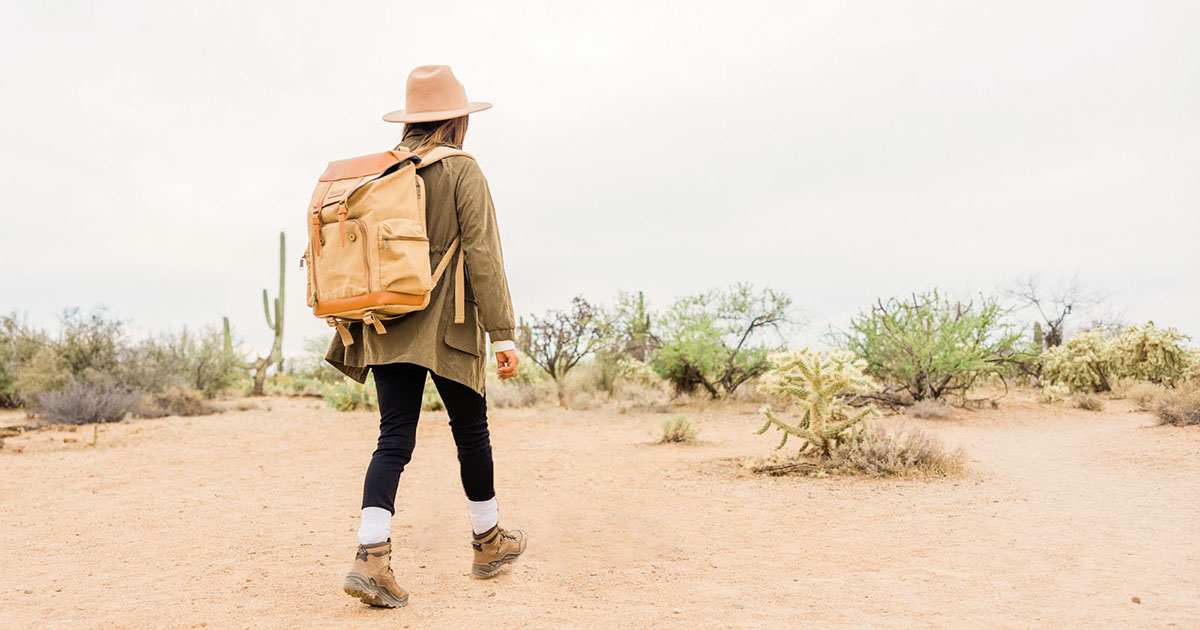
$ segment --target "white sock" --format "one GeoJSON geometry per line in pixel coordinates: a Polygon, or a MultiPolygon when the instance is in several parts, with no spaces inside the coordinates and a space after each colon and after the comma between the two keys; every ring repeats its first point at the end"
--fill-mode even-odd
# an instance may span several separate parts
{"type": "Polygon", "coordinates": [[[378,507],[367,507],[362,509],[360,527],[357,533],[358,540],[361,545],[369,545],[384,542],[390,538],[391,522],[392,515],[388,510],[378,507]]]}
{"type": "Polygon", "coordinates": [[[468,501],[470,520],[472,525],[473,533],[480,534],[488,531],[498,523],[498,505],[494,497],[486,501],[468,501]]]}

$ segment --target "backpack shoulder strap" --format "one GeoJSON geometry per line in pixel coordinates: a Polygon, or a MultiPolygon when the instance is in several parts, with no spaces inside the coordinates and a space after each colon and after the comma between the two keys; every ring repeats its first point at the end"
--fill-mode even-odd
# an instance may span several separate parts
{"type": "Polygon", "coordinates": [[[420,157],[420,161],[418,165],[418,169],[428,166],[448,157],[457,156],[464,156],[474,160],[473,156],[464,151],[444,146],[438,146],[420,157]]]}
{"type": "MultiPolygon", "coordinates": [[[[465,290],[464,265],[465,253],[460,251],[461,235],[455,237],[432,274],[432,281],[435,286],[444,273],[452,257],[457,253],[454,281],[454,324],[462,324],[465,320],[465,290]]],[[[473,156],[464,151],[444,146],[438,146],[419,157],[418,169],[428,166],[448,157],[457,156],[464,156],[474,160],[473,156]]]]}

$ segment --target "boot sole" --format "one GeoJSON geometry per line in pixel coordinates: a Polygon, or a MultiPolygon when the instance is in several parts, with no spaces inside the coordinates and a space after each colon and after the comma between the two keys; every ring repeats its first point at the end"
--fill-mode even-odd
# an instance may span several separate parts
{"type": "Polygon", "coordinates": [[[406,606],[408,599],[407,592],[401,597],[397,597],[386,587],[378,584],[372,579],[356,574],[351,574],[346,577],[342,589],[348,594],[359,599],[363,602],[372,606],[387,608],[397,608],[406,606]]]}
{"type": "Polygon", "coordinates": [[[526,549],[514,554],[507,554],[501,558],[488,563],[472,563],[472,574],[476,577],[482,579],[487,579],[496,576],[503,566],[514,563],[524,552],[528,548],[526,543],[526,549]]]}

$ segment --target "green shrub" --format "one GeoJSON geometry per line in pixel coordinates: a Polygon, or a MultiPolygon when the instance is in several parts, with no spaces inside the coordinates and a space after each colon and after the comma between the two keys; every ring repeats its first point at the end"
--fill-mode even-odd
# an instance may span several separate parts
{"type": "Polygon", "coordinates": [[[937,399],[953,392],[965,393],[982,374],[1001,374],[1005,365],[1023,359],[1021,330],[1005,322],[1007,312],[994,297],[981,297],[979,303],[951,301],[935,290],[928,293],[914,294],[911,299],[880,301],[868,311],[860,313],[852,319],[849,332],[841,335],[841,344],[864,360],[866,373],[888,385],[907,391],[914,400],[937,399]]]}
{"type": "Polygon", "coordinates": [[[285,372],[275,375],[264,383],[264,391],[266,395],[277,396],[289,396],[322,397],[330,384],[291,372],[285,372]]]}
{"type": "Polygon", "coordinates": [[[49,343],[46,337],[41,331],[30,328],[23,317],[13,314],[0,316],[0,407],[16,407],[24,404],[17,385],[18,371],[49,343]]]}
{"type": "Polygon", "coordinates": [[[308,382],[314,382],[324,384],[336,384],[345,378],[344,374],[335,368],[324,359],[330,344],[330,336],[321,336],[307,338],[304,344],[304,352],[299,356],[288,360],[288,372],[293,374],[298,379],[308,382]]]}
{"type": "Polygon", "coordinates": [[[169,332],[152,335],[122,349],[120,364],[116,372],[119,380],[129,386],[153,392],[165,392],[178,386],[199,390],[206,398],[213,398],[219,393],[230,390],[245,373],[242,360],[235,350],[225,349],[223,331],[211,325],[194,334],[185,327],[178,333],[169,332]]]}
{"type": "Polygon", "coordinates": [[[814,351],[805,348],[770,355],[772,367],[760,380],[759,389],[767,393],[787,397],[797,405],[802,414],[792,425],[775,417],[769,405],[761,409],[767,420],[756,433],[760,435],[773,425],[784,434],[776,450],[785,445],[789,436],[795,436],[805,440],[800,452],[810,448],[827,456],[840,441],[847,437],[848,431],[869,415],[876,413],[872,406],[856,411],[842,400],[841,395],[872,391],[876,386],[863,372],[863,362],[846,351],[814,351]]]}
{"type": "Polygon", "coordinates": [[[329,407],[338,411],[372,410],[377,408],[377,401],[374,384],[373,377],[368,377],[367,383],[363,384],[344,378],[342,382],[327,386],[324,394],[324,398],[329,407]]]}
{"type": "Polygon", "coordinates": [[[119,421],[140,406],[140,395],[110,381],[96,381],[72,380],[62,387],[53,391],[42,392],[38,395],[35,410],[38,416],[53,423],[80,424],[119,421]]]}
{"type": "Polygon", "coordinates": [[[662,435],[658,443],[694,443],[698,430],[688,419],[685,415],[679,414],[662,420],[662,435]]]}
{"type": "Polygon", "coordinates": [[[714,290],[678,299],[659,320],[663,337],[662,346],[653,361],[654,370],[673,385],[677,393],[691,393],[701,386],[713,399],[730,395],[741,385],[766,371],[769,366],[767,355],[782,345],[779,338],[771,340],[766,333],[779,333],[781,328],[790,321],[791,298],[768,288],[757,292],[752,285],[742,283],[725,290],[714,290]]]}
{"type": "Polygon", "coordinates": [[[1156,412],[1162,424],[1168,424],[1179,426],[1200,425],[1200,379],[1179,384],[1174,390],[1167,391],[1159,400],[1156,406],[1156,412]]]}
{"type": "Polygon", "coordinates": [[[13,385],[18,399],[26,406],[35,407],[41,394],[61,389],[74,377],[69,373],[53,347],[48,345],[40,348],[26,361],[17,368],[13,385]]]}

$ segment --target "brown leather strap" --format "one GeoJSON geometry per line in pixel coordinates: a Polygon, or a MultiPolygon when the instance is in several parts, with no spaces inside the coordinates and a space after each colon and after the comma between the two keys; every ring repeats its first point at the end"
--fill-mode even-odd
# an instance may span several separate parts
{"type": "Polygon", "coordinates": [[[366,313],[363,317],[363,322],[372,326],[376,333],[377,334],[382,335],[388,332],[380,320],[372,313],[366,313]]]}
{"type": "Polygon", "coordinates": [[[462,324],[465,320],[465,298],[464,275],[464,266],[465,252],[460,248],[457,261],[455,275],[455,309],[454,324],[462,324]]]}
{"type": "Polygon", "coordinates": [[[344,346],[349,346],[354,344],[354,340],[349,331],[347,326],[344,322],[340,322],[333,318],[328,318],[327,322],[330,327],[335,327],[344,346]]]}
{"type": "Polygon", "coordinates": [[[454,323],[463,323],[465,319],[464,257],[460,251],[461,237],[456,237],[452,242],[431,275],[433,285],[436,286],[456,252],[459,253],[455,271],[455,310],[454,323]]]}

